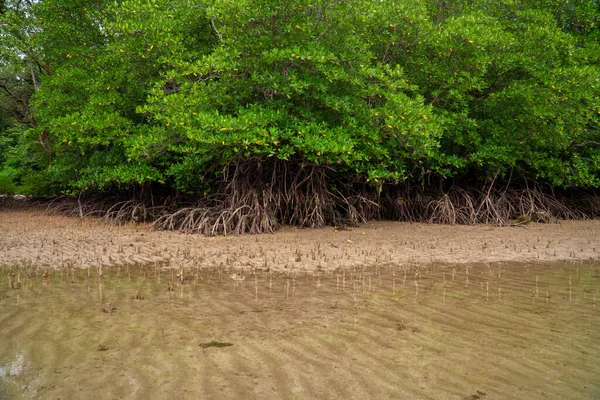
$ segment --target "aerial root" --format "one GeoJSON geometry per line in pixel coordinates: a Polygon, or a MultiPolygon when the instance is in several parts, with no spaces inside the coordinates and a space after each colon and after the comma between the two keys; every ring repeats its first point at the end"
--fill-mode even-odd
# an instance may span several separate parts
{"type": "Polygon", "coordinates": [[[372,220],[386,220],[469,225],[481,223],[499,226],[512,225],[517,218],[548,223],[566,219],[586,219],[600,216],[600,196],[592,192],[552,194],[535,185],[512,189],[494,187],[493,182],[480,190],[455,185],[436,191],[408,185],[386,185],[380,190],[347,177],[342,181],[333,170],[313,165],[279,161],[264,162],[253,159],[228,163],[223,170],[221,187],[213,194],[194,202],[168,197],[156,205],[152,199],[139,197],[122,198],[110,197],[87,199],[61,197],[46,204],[47,212],[80,217],[95,216],[117,224],[129,222],[151,222],[153,228],[160,230],[175,230],[212,236],[217,235],[272,233],[283,224],[315,228],[328,225],[337,226],[354,225],[372,220]]]}

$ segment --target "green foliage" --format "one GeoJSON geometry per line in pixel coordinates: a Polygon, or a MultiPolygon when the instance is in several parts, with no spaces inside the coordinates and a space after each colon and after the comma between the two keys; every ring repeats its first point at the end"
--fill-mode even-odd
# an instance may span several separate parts
{"type": "Polygon", "coordinates": [[[91,0],[55,0],[29,3],[28,9],[9,1],[0,26],[0,76],[9,76],[29,108],[19,109],[18,101],[4,93],[0,97],[5,110],[0,119],[0,191],[42,193],[69,192],[157,182],[187,193],[210,193],[224,165],[233,161],[276,159],[334,169],[380,185],[385,181],[418,180],[432,176],[486,179],[497,176],[521,176],[561,187],[600,187],[600,9],[597,2],[488,0],[346,1],[306,0],[290,2],[281,0],[240,1],[128,0],[119,2],[91,0]],[[30,116],[29,129],[15,135],[15,115],[30,116]],[[33,79],[41,86],[36,93],[33,79]]]}
{"type": "Polygon", "coordinates": [[[35,139],[37,135],[32,131],[25,131],[22,126],[16,125],[4,130],[0,136],[0,194],[23,194],[28,195],[32,194],[49,197],[58,194],[56,190],[57,184],[47,171],[48,160],[47,156],[39,144],[35,139]]]}
{"type": "Polygon", "coordinates": [[[210,156],[219,165],[239,158],[260,157],[276,157],[283,160],[298,159],[320,165],[335,165],[339,168],[364,174],[375,180],[406,177],[406,163],[411,159],[418,162],[433,154],[437,147],[438,127],[430,119],[430,108],[424,105],[415,88],[405,82],[402,68],[387,66],[375,59],[367,43],[362,40],[362,30],[354,4],[340,2],[326,8],[326,2],[303,2],[285,6],[285,2],[265,1],[252,7],[242,3],[218,2],[206,7],[218,44],[209,54],[176,65],[152,90],[146,105],[139,108],[139,112],[148,114],[156,124],[160,140],[166,136],[171,143],[171,150],[184,158],[210,156]],[[172,92],[164,89],[168,85],[176,87],[172,92]]]}
{"type": "Polygon", "coordinates": [[[435,110],[436,117],[444,127],[440,158],[441,163],[447,162],[450,172],[459,175],[472,171],[481,176],[508,175],[512,172],[561,187],[584,186],[598,186],[600,173],[597,161],[599,154],[599,80],[598,47],[594,42],[584,43],[559,21],[563,21],[544,7],[524,9],[516,4],[479,1],[470,6],[457,2],[451,7],[438,1],[438,12],[432,24],[418,23],[418,29],[411,29],[410,20],[403,26],[408,30],[388,39],[398,47],[380,56],[390,58],[390,63],[402,65],[411,79],[435,110]]]}

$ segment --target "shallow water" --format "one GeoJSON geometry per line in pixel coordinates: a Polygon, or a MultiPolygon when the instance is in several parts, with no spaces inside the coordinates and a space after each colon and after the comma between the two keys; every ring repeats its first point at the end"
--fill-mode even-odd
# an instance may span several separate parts
{"type": "Polygon", "coordinates": [[[309,275],[299,271],[280,273],[187,268],[166,270],[159,266],[103,269],[101,280],[97,269],[65,269],[44,277],[43,270],[31,267],[0,270],[0,398],[219,398],[303,398],[532,399],[600,399],[600,303],[600,263],[577,263],[569,264],[496,264],[474,265],[385,265],[375,268],[359,268],[309,275]],[[233,344],[226,347],[206,347],[213,341],[233,344]]]}

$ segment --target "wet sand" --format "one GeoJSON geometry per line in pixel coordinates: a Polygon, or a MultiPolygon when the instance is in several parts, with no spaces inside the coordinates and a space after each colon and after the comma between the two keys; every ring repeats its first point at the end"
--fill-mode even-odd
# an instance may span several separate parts
{"type": "Polygon", "coordinates": [[[248,270],[261,269],[304,271],[329,271],[339,268],[387,263],[398,264],[463,263],[510,261],[522,262],[551,261],[600,260],[600,221],[564,221],[554,224],[530,224],[516,227],[470,226],[452,226],[387,222],[374,222],[349,230],[284,228],[275,234],[249,235],[238,237],[208,237],[170,232],[157,232],[144,225],[115,226],[93,218],[82,220],[45,214],[42,210],[29,209],[13,210],[0,210],[0,266],[32,265],[54,268],[168,264],[173,267],[223,267],[248,270]]]}
{"type": "Polygon", "coordinates": [[[534,264],[497,263],[462,266],[439,265],[403,267],[350,268],[316,274],[260,272],[247,272],[237,281],[220,268],[187,270],[182,282],[172,269],[153,267],[108,268],[101,276],[78,268],[45,276],[33,267],[20,269],[21,289],[9,289],[6,268],[0,269],[0,399],[60,398],[131,399],[451,399],[463,400],[526,399],[591,399],[600,397],[600,375],[597,368],[600,351],[600,268],[597,262],[534,264]],[[206,347],[212,341],[232,344],[227,347],[206,347]]]}
{"type": "Polygon", "coordinates": [[[286,228],[274,235],[211,238],[168,232],[155,232],[143,225],[114,226],[95,219],[82,220],[47,215],[39,210],[0,210],[0,398],[188,399],[353,399],[376,398],[482,400],[505,399],[588,399],[600,397],[600,376],[596,365],[600,355],[600,266],[598,259],[600,221],[530,224],[524,227],[453,226],[376,222],[350,230],[286,228]],[[233,344],[226,347],[205,347],[213,341],[233,344]]]}

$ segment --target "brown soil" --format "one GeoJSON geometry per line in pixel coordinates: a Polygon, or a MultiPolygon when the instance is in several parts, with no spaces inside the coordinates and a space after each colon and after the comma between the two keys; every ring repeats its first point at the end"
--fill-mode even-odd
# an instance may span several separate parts
{"type": "Polygon", "coordinates": [[[79,219],[48,215],[38,210],[0,210],[0,266],[31,265],[58,268],[68,266],[81,267],[116,266],[167,263],[174,267],[216,267],[305,271],[326,270],[361,265],[423,263],[439,262],[456,263],[519,261],[595,260],[600,258],[600,221],[565,221],[555,224],[531,224],[511,227],[475,226],[452,226],[387,222],[373,222],[350,230],[285,228],[273,235],[248,235],[240,237],[206,237],[198,235],[186,235],[175,232],[157,232],[144,225],[115,226],[96,219],[79,219]]]}
{"type": "Polygon", "coordinates": [[[600,376],[596,368],[600,353],[600,265],[598,258],[600,221],[571,222],[549,225],[530,224],[524,227],[444,226],[380,222],[347,231],[286,229],[274,235],[210,238],[152,231],[141,225],[115,227],[91,218],[83,221],[15,209],[0,212],[0,398],[188,399],[470,399],[600,399],[600,376]]]}

